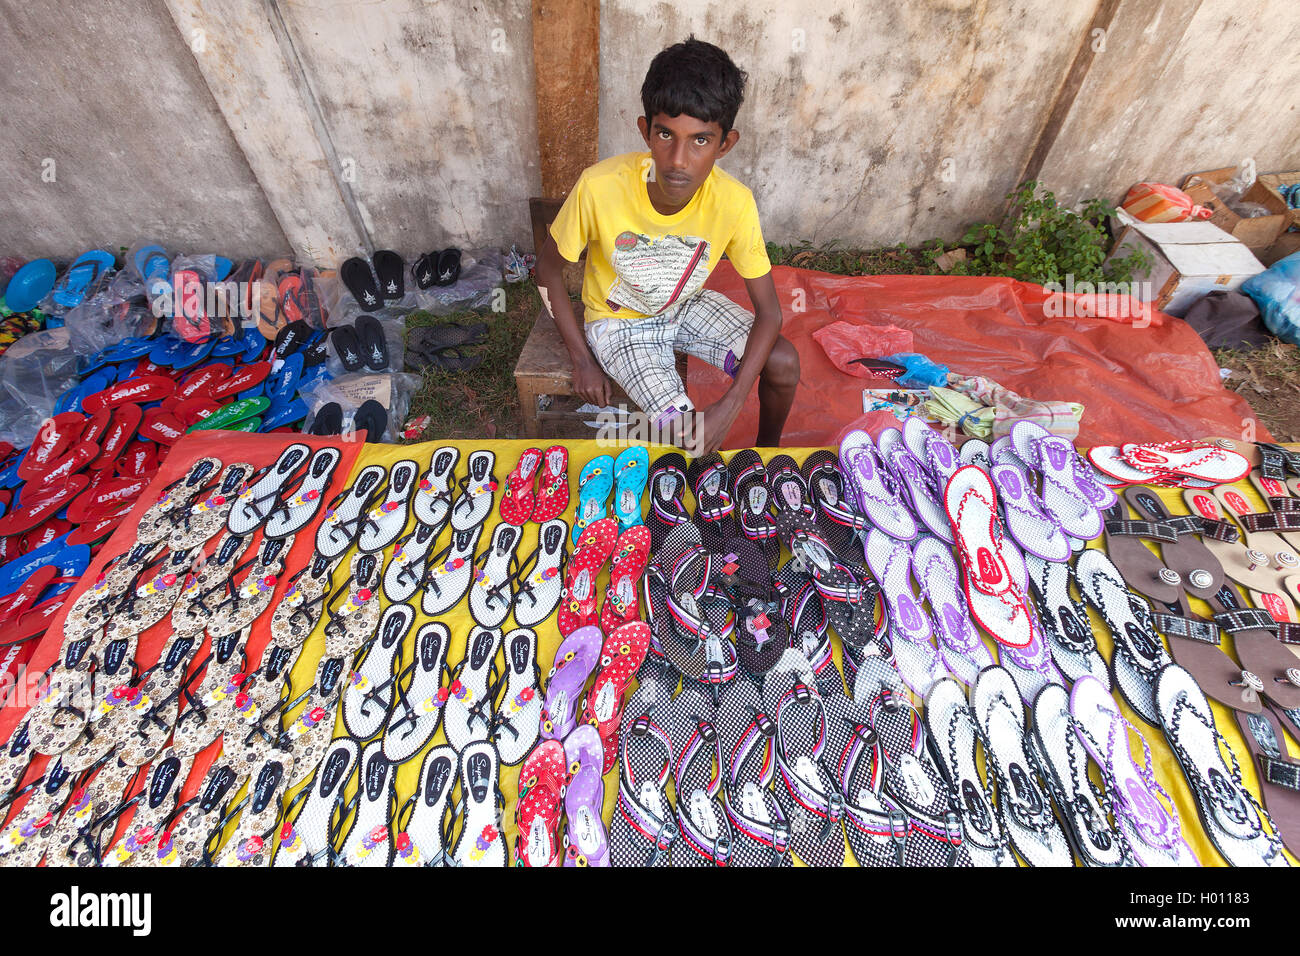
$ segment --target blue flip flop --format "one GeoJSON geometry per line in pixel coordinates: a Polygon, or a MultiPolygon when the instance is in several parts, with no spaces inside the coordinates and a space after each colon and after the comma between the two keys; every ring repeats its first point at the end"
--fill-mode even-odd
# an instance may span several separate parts
{"type": "Polygon", "coordinates": [[[286,405],[297,393],[299,381],[303,370],[303,357],[301,353],[293,353],[283,360],[274,374],[267,379],[266,394],[275,405],[286,405]]]}
{"type": "Polygon", "coordinates": [[[606,516],[606,503],[614,484],[614,459],[608,455],[600,455],[588,462],[581,470],[578,481],[578,495],[575,515],[571,538],[575,545],[587,525],[606,516]]]}
{"type": "Polygon", "coordinates": [[[155,244],[142,247],[136,253],[132,261],[147,290],[155,280],[167,281],[170,268],[170,262],[163,247],[155,244]]]}
{"type": "Polygon", "coordinates": [[[102,390],[113,384],[116,378],[116,372],[105,369],[100,369],[60,395],[55,404],[53,411],[57,414],[67,411],[81,411],[81,400],[86,396],[102,390]]]}
{"type": "Polygon", "coordinates": [[[648,476],[649,461],[647,449],[638,445],[624,450],[615,461],[613,466],[615,481],[613,509],[618,518],[620,533],[642,523],[641,500],[645,490],[648,476]]]}
{"type": "Polygon", "coordinates": [[[158,342],[155,338],[140,336],[125,338],[106,349],[105,353],[109,362],[114,364],[140,358],[149,355],[158,342]]]}
{"type": "Polygon", "coordinates": [[[170,364],[174,369],[181,370],[187,369],[197,365],[208,357],[214,347],[216,340],[210,338],[205,340],[193,343],[188,343],[183,346],[170,364]]]}
{"type": "Polygon", "coordinates": [[[8,465],[0,470],[0,488],[16,488],[25,484],[25,480],[18,476],[17,471],[29,449],[26,449],[8,465]]]}
{"type": "Polygon", "coordinates": [[[41,302],[54,288],[57,270],[52,261],[48,259],[36,259],[25,264],[12,276],[5,290],[4,299],[6,307],[17,314],[29,311],[41,302]]]}
{"type": "Polygon", "coordinates": [[[61,576],[81,576],[90,562],[90,551],[88,545],[67,546],[65,533],[33,551],[0,566],[0,596],[11,594],[20,587],[34,571],[43,566],[52,564],[59,568],[61,576]]]}
{"type": "Polygon", "coordinates": [[[298,422],[305,418],[308,412],[308,408],[304,400],[300,398],[295,398],[285,404],[273,403],[267,410],[258,431],[269,432],[277,428],[298,422]]]}
{"type": "Polygon", "coordinates": [[[243,362],[248,363],[256,362],[265,349],[267,344],[266,340],[254,326],[243,329],[242,340],[244,344],[243,353],[243,362]]]}
{"type": "Polygon", "coordinates": [[[57,284],[53,293],[53,300],[59,305],[71,308],[81,303],[90,287],[103,273],[112,269],[116,263],[115,257],[110,253],[103,250],[91,250],[81,254],[69,267],[57,284]]]}
{"type": "Polygon", "coordinates": [[[221,336],[214,344],[210,354],[215,358],[222,358],[241,354],[244,350],[245,344],[241,338],[234,336],[221,336]]]}
{"type": "Polygon", "coordinates": [[[171,333],[167,333],[154,340],[154,344],[148,355],[149,360],[154,364],[160,366],[173,367],[176,360],[187,353],[189,348],[188,343],[171,333]]]}
{"type": "Polygon", "coordinates": [[[214,256],[214,269],[212,277],[212,281],[220,282],[227,278],[234,269],[235,265],[233,261],[227,258],[220,256],[214,256]]]}
{"type": "Polygon", "coordinates": [[[304,369],[299,379],[298,386],[299,392],[304,391],[318,383],[329,378],[329,373],[326,365],[321,364],[304,369]]]}

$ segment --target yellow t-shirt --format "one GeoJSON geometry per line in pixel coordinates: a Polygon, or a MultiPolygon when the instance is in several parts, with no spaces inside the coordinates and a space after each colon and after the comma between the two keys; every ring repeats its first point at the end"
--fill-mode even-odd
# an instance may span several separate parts
{"type": "Polygon", "coordinates": [[[666,217],[655,210],[647,193],[646,177],[654,171],[648,151],[614,156],[585,169],[549,229],[562,257],[576,263],[585,247],[589,251],[582,288],[586,322],[615,318],[638,319],[657,314],[698,291],[724,252],[743,278],[757,278],[771,271],[752,191],[716,165],[684,209],[666,217]]]}

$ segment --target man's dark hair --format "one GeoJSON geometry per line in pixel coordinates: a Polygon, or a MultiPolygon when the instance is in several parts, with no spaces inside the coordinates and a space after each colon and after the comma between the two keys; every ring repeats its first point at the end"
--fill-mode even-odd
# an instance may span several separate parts
{"type": "Polygon", "coordinates": [[[648,124],[659,113],[674,117],[685,114],[703,121],[720,123],[725,136],[733,127],[736,115],[742,102],[747,74],[738,68],[725,51],[714,45],[697,39],[692,34],[687,40],[665,48],[653,58],[640,91],[648,124]]]}

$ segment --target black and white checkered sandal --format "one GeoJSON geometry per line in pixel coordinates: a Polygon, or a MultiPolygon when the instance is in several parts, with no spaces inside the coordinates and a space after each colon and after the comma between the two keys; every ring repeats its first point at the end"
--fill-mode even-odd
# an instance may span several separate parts
{"type": "Polygon", "coordinates": [[[324,517],[316,532],[315,549],[317,554],[331,560],[339,557],[355,544],[367,520],[367,513],[373,501],[380,493],[387,470],[381,466],[373,465],[362,469],[351,486],[340,493],[326,509],[324,517]]]}
{"type": "Polygon", "coordinates": [[[412,500],[412,509],[417,520],[422,524],[440,531],[447,521],[453,501],[451,488],[455,485],[454,471],[460,456],[459,449],[454,446],[443,446],[435,450],[431,457],[429,470],[420,478],[412,500]]]}
{"type": "Polygon", "coordinates": [[[536,627],[553,614],[561,598],[564,578],[563,569],[567,557],[566,542],[569,532],[568,525],[561,519],[554,519],[544,523],[539,530],[537,547],[520,562],[513,608],[516,623],[523,627],[536,627]]]}
{"type": "MultiPolygon", "coordinates": [[[[443,715],[444,731],[449,742],[462,754],[470,743],[491,739],[495,704],[493,699],[498,677],[497,659],[502,645],[502,633],[500,629],[475,627],[469,635],[465,657],[455,666],[443,715]]],[[[494,749],[493,761],[499,765],[499,756],[494,749]]]]}
{"type": "Polygon", "coordinates": [[[826,694],[823,698],[826,733],[823,764],[833,776],[844,803],[842,822],[851,852],[861,867],[906,866],[907,835],[906,815],[881,793],[881,776],[873,772],[879,761],[875,732],[868,725],[865,707],[840,694],[826,694]]]}
{"type": "Polygon", "coordinates": [[[842,560],[861,562],[865,534],[870,525],[866,518],[853,508],[845,494],[845,480],[837,455],[827,450],[818,450],[811,453],[803,464],[802,472],[817,515],[817,526],[821,535],[842,560]]]}
{"type": "Polygon", "coordinates": [[[1272,820],[1243,781],[1241,769],[1232,748],[1219,732],[1208,700],[1189,672],[1174,663],[1161,671],[1156,680],[1154,696],[1161,726],[1189,784],[1203,829],[1223,857],[1231,866],[1290,867],[1272,820]],[[1231,765],[1222,758],[1226,752],[1231,765]]]}
{"type": "Polygon", "coordinates": [[[670,532],[679,525],[687,523],[690,519],[685,507],[684,498],[687,486],[685,457],[676,452],[669,452],[658,457],[649,469],[648,486],[650,497],[649,512],[645,520],[651,531],[653,552],[657,554],[670,532]]]}
{"type": "Polygon", "coordinates": [[[1054,663],[1071,683],[1084,676],[1093,676],[1110,690],[1111,679],[1099,650],[1083,603],[1072,595],[1069,586],[1075,572],[1069,563],[1049,561],[1027,554],[1025,558],[1029,576],[1030,593],[1035,601],[1041,634],[1045,637],[1054,663]]]}
{"type": "Polygon", "coordinates": [[[481,524],[464,531],[454,531],[448,545],[429,558],[423,584],[422,609],[426,615],[435,616],[444,613],[462,601],[469,588],[474,574],[474,552],[481,533],[481,524]]]}
{"type": "Polygon", "coordinates": [[[767,485],[767,474],[760,456],[753,449],[743,449],[735,453],[728,463],[732,499],[735,504],[735,514],[742,534],[760,547],[770,567],[774,567],[780,558],[780,544],[771,510],[771,500],[767,485]]]}
{"type": "Polygon", "coordinates": [[[438,621],[430,621],[420,626],[415,635],[413,659],[398,676],[398,692],[383,733],[385,757],[397,764],[403,763],[421,750],[436,733],[445,703],[451,693],[443,687],[450,633],[446,625],[438,621]]]}
{"type": "Polygon", "coordinates": [[[721,760],[714,705],[708,692],[698,683],[687,682],[671,703],[666,721],[674,757],[673,774],[677,821],[680,837],[671,849],[671,862],[673,867],[705,867],[730,865],[732,837],[724,806],[718,798],[721,785],[721,760]]]}
{"type": "Polygon", "coordinates": [[[227,517],[227,529],[234,535],[246,535],[262,527],[271,515],[279,502],[284,489],[289,487],[299,470],[308,462],[311,451],[308,445],[295,443],[285,448],[275,463],[251,478],[245,489],[240,492],[227,517]]]}
{"type": "Polygon", "coordinates": [[[1104,790],[1091,781],[1088,774],[1088,753],[1075,731],[1075,720],[1070,713],[1070,694],[1061,684],[1049,684],[1038,693],[1032,708],[1032,753],[1075,852],[1086,865],[1101,867],[1138,866],[1121,830],[1112,824],[1110,802],[1104,790]]]}
{"type": "Polygon", "coordinates": [[[827,718],[811,667],[798,651],[789,648],[776,666],[767,673],[763,687],[764,708],[777,725],[774,746],[776,768],[775,793],[790,827],[790,848],[799,859],[809,866],[840,867],[844,865],[843,798],[837,782],[827,770],[824,763],[827,718]]]}
{"type": "Polygon", "coordinates": [[[757,687],[747,678],[741,677],[730,684],[723,693],[717,711],[717,727],[720,743],[727,817],[732,826],[732,866],[743,867],[792,866],[789,823],[771,789],[775,768],[773,756],[777,725],[766,713],[757,687]]]}
{"type": "Polygon", "coordinates": [[[1017,867],[1018,863],[1010,847],[1002,812],[994,800],[991,777],[981,775],[976,760],[976,745],[980,738],[980,732],[962,687],[956,680],[946,679],[935,683],[925,701],[925,721],[932,753],[948,784],[950,805],[962,818],[965,846],[975,867],[1017,867]]]}
{"type": "Polygon", "coordinates": [[[670,865],[672,848],[679,837],[676,818],[664,788],[673,764],[672,743],[665,728],[671,705],[663,700],[651,701],[646,695],[630,698],[620,731],[619,756],[620,780],[617,801],[609,832],[609,854],[613,867],[666,867],[670,865]]]}
{"type": "Polygon", "coordinates": [[[1029,755],[1030,739],[1025,726],[1025,710],[1013,677],[1003,667],[990,667],[981,672],[971,692],[971,706],[980,729],[988,771],[995,783],[998,806],[1002,811],[1009,838],[1019,855],[1031,866],[1073,866],[1073,858],[1069,843],[1053,813],[1048,794],[1038,779],[1034,763],[1029,755]]]}
{"type": "Polygon", "coordinates": [[[868,726],[875,734],[875,758],[882,781],[882,801],[891,812],[891,826],[902,834],[904,858],[907,866],[971,866],[970,854],[965,848],[960,815],[951,807],[947,785],[928,748],[926,729],[897,672],[885,658],[870,655],[861,661],[855,680],[855,701],[864,707],[868,726]]]}
{"type": "Polygon", "coordinates": [[[521,528],[503,521],[496,525],[487,550],[478,556],[472,584],[469,590],[469,610],[475,622],[482,627],[499,627],[509,614],[514,600],[514,584],[518,571],[516,552],[522,537],[521,528]]]}
{"type": "Polygon", "coordinates": [[[409,519],[411,500],[417,483],[418,465],[414,460],[406,459],[394,464],[388,473],[388,480],[383,500],[370,509],[361,527],[357,542],[358,549],[364,553],[375,553],[391,545],[401,534],[409,519]]]}
{"type": "Polygon", "coordinates": [[[383,612],[374,635],[362,649],[359,661],[349,674],[342,694],[341,715],[345,731],[357,740],[369,740],[386,724],[396,696],[398,663],[404,642],[414,622],[416,611],[410,604],[390,604],[383,612]]]}
{"type": "Polygon", "coordinates": [[[493,471],[496,456],[492,451],[480,450],[471,453],[467,459],[467,474],[458,481],[460,492],[450,510],[450,523],[454,530],[462,531],[481,526],[491,512],[498,483],[493,471]]]}
{"type": "Polygon", "coordinates": [[[452,866],[446,834],[447,813],[459,769],[459,755],[448,744],[432,747],[425,755],[416,789],[395,817],[393,866],[452,866]]]}
{"type": "MultiPolygon", "coordinates": [[[[779,568],[772,579],[781,599],[781,613],[786,622],[790,646],[798,650],[809,660],[818,676],[819,687],[824,694],[834,693],[837,684],[843,693],[843,682],[834,664],[831,640],[828,630],[829,619],[826,604],[802,564],[791,559],[779,568]]],[[[865,609],[865,605],[850,605],[842,603],[844,610],[853,607],[855,614],[865,609]]],[[[851,662],[850,644],[844,643],[846,662],[851,662]]]]}
{"type": "Polygon", "coordinates": [[[670,535],[659,553],[659,559],[669,578],[669,590],[665,600],[672,625],[660,636],[660,645],[667,659],[685,676],[717,687],[730,681],[738,670],[735,646],[730,639],[735,627],[735,614],[730,602],[711,586],[718,558],[699,546],[699,530],[692,523],[678,526],[670,535]]]}

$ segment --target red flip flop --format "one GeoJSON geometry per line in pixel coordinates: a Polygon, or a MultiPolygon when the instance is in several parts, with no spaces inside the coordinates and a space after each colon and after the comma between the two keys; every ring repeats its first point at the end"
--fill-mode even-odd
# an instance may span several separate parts
{"type": "Polygon", "coordinates": [[[23,553],[28,553],[64,534],[74,530],[75,524],[69,520],[56,518],[51,518],[36,528],[29,531],[20,536],[21,549],[23,553]]]}
{"type": "Polygon", "coordinates": [[[42,424],[25,457],[17,469],[17,476],[28,482],[40,480],[66,453],[80,437],[86,428],[87,416],[77,412],[65,412],[48,419],[42,424]]]}
{"type": "Polygon", "coordinates": [[[0,625],[9,622],[34,607],[39,594],[47,588],[59,574],[59,569],[54,565],[43,565],[33,571],[19,588],[10,594],[0,598],[0,625]]]}
{"type": "MultiPolygon", "coordinates": [[[[45,633],[52,622],[55,615],[65,603],[66,594],[61,594],[42,603],[20,615],[16,622],[11,622],[5,626],[5,644],[12,645],[24,643],[45,633]]],[[[19,652],[23,662],[30,658],[31,652],[27,653],[25,657],[19,652]]]]}
{"type": "Polygon", "coordinates": [[[85,424],[80,437],[82,441],[101,444],[101,439],[111,422],[112,416],[112,409],[102,409],[85,420],[85,424]]]}
{"type": "Polygon", "coordinates": [[[612,551],[617,538],[617,519],[605,518],[591,523],[584,531],[567,565],[557,621],[561,635],[566,636],[578,628],[598,624],[596,579],[612,551]]]}
{"type": "Polygon", "coordinates": [[[252,388],[264,381],[271,374],[271,363],[263,361],[251,364],[244,367],[230,377],[211,388],[209,394],[211,398],[219,400],[237,395],[242,392],[252,388]]]}
{"type": "Polygon", "coordinates": [[[93,470],[111,467],[115,461],[124,451],[134,438],[143,418],[143,412],[138,405],[128,404],[111,409],[111,421],[102,438],[99,454],[91,461],[89,467],[93,470]]]}
{"type": "Polygon", "coordinates": [[[547,449],[544,453],[536,502],[532,515],[532,520],[540,524],[558,517],[569,507],[570,495],[567,472],[569,458],[566,446],[556,445],[547,449]]]}
{"type": "Polygon", "coordinates": [[[97,444],[81,442],[72,446],[59,460],[51,464],[37,479],[29,480],[27,489],[45,488],[60,484],[72,476],[86,469],[99,454],[100,448],[97,444]]]}
{"type": "Polygon", "coordinates": [[[130,512],[133,503],[115,511],[112,515],[89,522],[83,522],[69,534],[66,542],[70,545],[86,544],[93,547],[109,537],[122,521],[130,512]]]}
{"type": "Polygon", "coordinates": [[[568,779],[566,754],[560,740],[549,739],[541,741],[529,754],[519,770],[519,793],[515,819],[518,836],[515,851],[516,863],[522,867],[559,867],[563,859],[560,831],[564,791],[568,779]]]}
{"type": "Polygon", "coordinates": [[[114,465],[115,474],[119,476],[133,476],[137,477],[155,472],[158,467],[158,448],[155,444],[138,441],[128,448],[123,456],[116,461],[114,465]]]}
{"type": "Polygon", "coordinates": [[[232,377],[233,373],[232,367],[220,362],[201,367],[183,378],[172,397],[177,403],[199,396],[209,396],[213,388],[232,377]]]}
{"type": "Polygon", "coordinates": [[[627,530],[618,538],[613,553],[609,586],[606,590],[600,618],[603,633],[610,634],[625,623],[639,619],[638,586],[649,559],[651,544],[651,536],[648,526],[638,525],[627,530]]]}
{"type": "Polygon", "coordinates": [[[529,448],[522,453],[515,468],[506,476],[503,493],[499,507],[499,513],[502,520],[511,525],[521,527],[532,517],[537,499],[534,488],[539,467],[543,459],[541,449],[529,448]]]}
{"type": "Polygon", "coordinates": [[[88,486],[90,478],[83,474],[77,474],[35,496],[30,485],[25,496],[29,499],[0,518],[0,536],[19,535],[36,527],[55,514],[69,503],[88,486]]]}
{"type": "Polygon", "coordinates": [[[581,720],[596,727],[604,749],[603,773],[607,773],[615,766],[618,750],[618,732],[627,687],[644,660],[649,648],[651,632],[649,625],[642,621],[632,621],[621,626],[605,639],[599,668],[592,686],[584,699],[581,720]]]}
{"type": "Polygon", "coordinates": [[[144,414],[144,418],[138,432],[141,436],[163,445],[169,446],[179,440],[185,433],[185,428],[174,414],[162,408],[153,408],[144,414]]]}
{"type": "Polygon", "coordinates": [[[68,505],[68,519],[78,524],[104,517],[121,509],[122,505],[132,505],[151,480],[148,476],[142,477],[113,477],[105,480],[95,487],[86,489],[68,505]]]}
{"type": "Polygon", "coordinates": [[[141,404],[162,400],[170,396],[176,389],[176,383],[170,379],[160,376],[147,375],[136,377],[87,396],[82,401],[81,406],[84,412],[92,415],[103,408],[113,408],[130,403],[141,404]]]}
{"type": "Polygon", "coordinates": [[[205,394],[179,402],[171,408],[172,412],[181,423],[187,428],[205,419],[222,407],[221,403],[205,394]]]}

